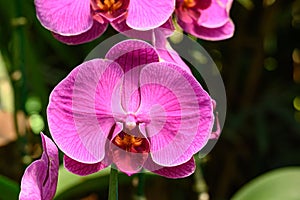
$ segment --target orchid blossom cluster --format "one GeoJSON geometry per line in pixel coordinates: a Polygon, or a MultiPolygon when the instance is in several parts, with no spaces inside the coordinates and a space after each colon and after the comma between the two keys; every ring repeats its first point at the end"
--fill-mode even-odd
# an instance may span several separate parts
{"type": "Polygon", "coordinates": [[[134,30],[138,32],[146,32],[160,27],[172,29],[173,22],[178,24],[184,31],[199,38],[210,40],[220,40],[232,37],[234,30],[234,25],[230,18],[229,13],[232,4],[232,0],[165,0],[159,1],[137,0],[51,0],[35,0],[37,16],[43,26],[52,32],[55,38],[67,44],[78,44],[88,42],[94,40],[104,33],[109,24],[119,32],[124,32],[130,30],[134,30]]]}
{"type": "Polygon", "coordinates": [[[99,58],[87,61],[78,66],[63,80],[55,87],[51,94],[47,111],[49,129],[55,144],[45,135],[41,134],[44,152],[41,159],[34,162],[27,168],[22,179],[20,199],[51,199],[55,196],[59,163],[57,146],[64,154],[64,167],[72,173],[83,176],[99,171],[113,164],[120,171],[130,175],[137,173],[144,169],[168,178],[182,178],[191,175],[195,169],[194,154],[198,152],[205,146],[209,139],[215,139],[219,136],[212,131],[216,119],[214,115],[215,102],[201,86],[193,76],[189,68],[175,51],[165,48],[168,43],[166,38],[171,35],[176,23],[187,33],[206,40],[220,40],[229,38],[233,35],[234,25],[229,16],[232,0],[166,0],[162,1],[126,0],[35,0],[37,16],[43,26],[52,32],[55,38],[62,42],[69,44],[78,44],[92,41],[104,33],[109,24],[116,30],[124,34],[131,29],[130,35],[138,38],[155,37],[153,45],[141,40],[133,39],[126,40],[115,45],[107,52],[105,58],[99,58]],[[167,31],[154,31],[162,28],[167,31]]]}

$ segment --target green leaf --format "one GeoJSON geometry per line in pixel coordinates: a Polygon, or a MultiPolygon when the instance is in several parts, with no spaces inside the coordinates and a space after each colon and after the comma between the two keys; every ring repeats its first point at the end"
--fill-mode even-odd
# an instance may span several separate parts
{"type": "MultiPolygon", "coordinates": [[[[59,170],[58,184],[56,194],[54,199],[57,200],[78,199],[82,195],[86,194],[90,192],[99,191],[108,192],[109,182],[110,171],[110,167],[93,174],[86,176],[80,176],[73,174],[67,171],[62,165],[59,170]]],[[[118,182],[120,186],[128,185],[132,185],[132,177],[127,176],[123,173],[118,173],[118,182]]],[[[145,175],[149,180],[157,175],[147,171],[146,170],[145,175]]]]}
{"type": "MultiPolygon", "coordinates": [[[[107,168],[97,173],[92,174],[88,176],[79,176],[69,172],[62,166],[61,166],[59,170],[58,184],[57,186],[56,197],[58,197],[62,195],[62,193],[65,193],[72,188],[73,188],[89,180],[93,179],[97,177],[103,177],[103,178],[108,180],[110,168],[107,168]]],[[[108,182],[105,183],[108,184],[108,182]]]]}
{"type": "Polygon", "coordinates": [[[0,175],[0,199],[3,200],[14,200],[18,199],[19,194],[20,190],[19,184],[12,180],[11,180],[8,178],[0,175]]]}
{"type": "Polygon", "coordinates": [[[298,200],[300,196],[300,188],[299,190],[300,182],[300,167],[285,167],[287,168],[282,168],[271,171],[264,174],[254,179],[241,188],[232,198],[232,200],[256,200],[260,199],[265,200],[298,200]]]}
{"type": "MultiPolygon", "coordinates": [[[[110,167],[107,168],[96,173],[86,176],[79,176],[68,172],[62,165],[59,170],[59,174],[57,190],[55,198],[55,200],[60,200],[73,199],[87,192],[103,190],[107,190],[109,182],[110,168],[110,167]]],[[[130,184],[132,178],[125,175],[121,173],[118,180],[121,185],[126,184],[130,184]]]]}

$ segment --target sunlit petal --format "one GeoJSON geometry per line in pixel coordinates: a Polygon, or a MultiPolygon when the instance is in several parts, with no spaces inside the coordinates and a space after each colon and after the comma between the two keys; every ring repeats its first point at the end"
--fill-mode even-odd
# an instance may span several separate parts
{"type": "Polygon", "coordinates": [[[180,165],[172,167],[164,167],[160,166],[155,163],[149,158],[145,164],[144,167],[148,170],[159,175],[169,178],[175,178],[173,179],[179,178],[183,178],[188,176],[194,173],[196,167],[195,164],[194,158],[193,157],[188,161],[180,165]]]}
{"type": "Polygon", "coordinates": [[[128,26],[134,29],[139,30],[147,30],[159,27],[163,24],[169,19],[175,8],[175,0],[154,1],[144,0],[130,0],[128,11],[127,22],[128,26]]]}
{"type": "Polygon", "coordinates": [[[140,96],[138,92],[139,84],[139,77],[141,68],[146,64],[160,61],[157,53],[153,47],[147,43],[142,41],[134,40],[126,40],[128,41],[121,42],[116,45],[106,54],[106,58],[112,60],[120,65],[123,69],[125,74],[124,75],[122,90],[122,104],[124,108],[127,112],[134,112],[138,107],[140,103],[140,96]]]}
{"type": "Polygon", "coordinates": [[[67,156],[64,156],[64,167],[69,171],[73,173],[81,176],[85,176],[99,171],[107,167],[108,166],[100,162],[99,163],[91,164],[81,163],[76,161],[72,159],[67,156]]]}
{"type": "Polygon", "coordinates": [[[117,63],[113,63],[107,60],[95,59],[82,64],[73,70],[62,82],[57,85],[51,94],[50,101],[47,112],[48,116],[48,122],[53,139],[64,153],[71,158],[79,162],[92,163],[100,162],[104,158],[105,152],[105,144],[109,133],[115,122],[115,118],[121,113],[120,102],[115,96],[119,97],[119,86],[123,72],[117,63]],[[118,110],[120,113],[112,113],[118,110]]]}
{"type": "Polygon", "coordinates": [[[153,63],[146,66],[141,72],[140,81],[141,101],[141,105],[137,114],[143,116],[149,116],[149,122],[146,126],[146,131],[147,135],[150,139],[151,147],[150,151],[154,162],[163,166],[175,166],[187,162],[191,156],[201,149],[207,142],[211,132],[213,120],[213,111],[210,97],[202,88],[195,78],[175,64],[169,63],[153,63]]]}
{"type": "Polygon", "coordinates": [[[106,23],[101,24],[95,21],[94,20],[93,25],[89,30],[78,35],[69,36],[65,36],[55,33],[53,33],[54,37],[58,40],[64,43],[73,45],[78,44],[89,42],[97,38],[104,33],[107,28],[108,24],[106,23]]]}
{"type": "Polygon", "coordinates": [[[34,1],[36,8],[37,16],[43,26],[53,32],[66,36],[77,35],[87,31],[92,27],[93,21],[91,14],[90,7],[90,0],[57,0],[36,0],[34,1]]]}

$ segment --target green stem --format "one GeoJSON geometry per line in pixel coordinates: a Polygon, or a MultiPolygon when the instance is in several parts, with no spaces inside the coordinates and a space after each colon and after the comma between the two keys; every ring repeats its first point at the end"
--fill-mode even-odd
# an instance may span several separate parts
{"type": "Polygon", "coordinates": [[[208,187],[204,178],[201,164],[201,160],[199,158],[195,157],[196,163],[196,169],[194,175],[195,180],[195,184],[194,188],[198,194],[199,195],[199,199],[209,199],[208,188],[208,187]]]}
{"type": "Polygon", "coordinates": [[[112,165],[110,173],[109,188],[109,193],[108,200],[118,200],[118,170],[116,170],[112,165]]]}
{"type": "Polygon", "coordinates": [[[144,197],[144,193],[145,177],[143,172],[138,174],[138,180],[139,178],[138,182],[138,186],[137,190],[138,188],[137,195],[140,197],[144,197]]]}

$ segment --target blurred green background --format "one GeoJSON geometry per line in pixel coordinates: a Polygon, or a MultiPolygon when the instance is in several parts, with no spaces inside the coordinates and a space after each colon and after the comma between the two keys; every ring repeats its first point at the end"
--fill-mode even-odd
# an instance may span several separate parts
{"type": "MultiPolygon", "coordinates": [[[[213,42],[197,40],[212,57],[220,70],[223,78],[227,94],[228,107],[226,121],[220,138],[214,149],[203,159],[197,160],[198,169],[193,176],[179,180],[171,180],[149,174],[143,176],[137,175],[130,177],[120,175],[120,199],[137,199],[138,194],[143,194],[150,200],[165,200],[197,199],[206,200],[208,191],[211,200],[236,199],[275,199],[272,195],[283,194],[276,199],[300,199],[300,183],[300,69],[300,0],[235,0],[231,10],[231,16],[236,26],[235,36],[227,41],[213,42]],[[252,182],[240,190],[248,181],[252,182]],[[251,180],[263,174],[263,176],[251,181],[251,180]],[[291,186],[287,190],[286,184],[291,186]],[[254,194],[262,196],[250,196],[254,194]]],[[[38,133],[42,130],[49,136],[45,113],[49,95],[54,86],[68,74],[74,67],[83,62],[86,56],[98,43],[116,32],[111,28],[99,39],[84,45],[69,46],[56,41],[49,31],[45,30],[36,19],[33,0],[16,0],[8,1],[0,0],[0,200],[17,199],[20,180],[25,169],[32,161],[40,157],[41,153],[40,137],[38,133]]],[[[85,178],[73,176],[62,169],[61,173],[57,199],[78,199],[91,200],[107,199],[108,171],[85,178]]]]}

